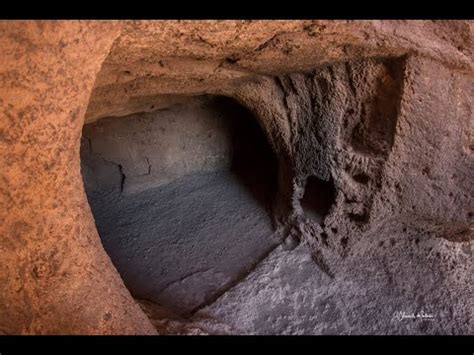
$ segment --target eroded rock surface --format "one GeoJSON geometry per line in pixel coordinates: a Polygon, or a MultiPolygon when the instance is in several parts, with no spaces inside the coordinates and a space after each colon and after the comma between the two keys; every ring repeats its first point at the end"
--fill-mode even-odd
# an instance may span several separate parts
{"type": "MultiPolygon", "coordinates": [[[[118,21],[114,22],[38,21],[1,21],[0,86],[0,253],[0,332],[6,334],[151,334],[156,331],[131,296],[102,247],[85,194],[80,169],[80,140],[83,123],[113,116],[120,127],[118,116],[169,109],[189,102],[187,96],[210,94],[231,97],[254,114],[277,159],[276,186],[272,199],[273,244],[283,242],[285,247],[278,248],[212,303],[201,303],[202,308],[189,319],[142,301],[143,308],[159,332],[195,333],[414,334],[472,334],[472,252],[474,200],[473,64],[472,21],[118,21]],[[435,321],[394,321],[395,312],[423,312],[435,315],[435,321]]],[[[203,169],[202,159],[214,152],[226,152],[226,145],[203,146],[199,137],[182,136],[178,127],[175,135],[197,145],[195,155],[182,155],[187,167],[170,164],[169,176],[155,174],[164,156],[153,162],[130,155],[123,163],[111,160],[116,176],[121,199],[173,184],[203,169]]],[[[183,116],[190,133],[194,133],[193,115],[183,116]]],[[[207,167],[225,167],[226,158],[213,160],[207,167]]],[[[100,147],[100,135],[95,137],[96,153],[109,151],[107,146],[100,147]]],[[[134,148],[142,158],[152,152],[134,148]]],[[[89,145],[94,153],[94,137],[90,138],[89,145]]],[[[130,199],[129,206],[144,207],[130,199]]]]}
{"type": "Polygon", "coordinates": [[[472,23],[467,21],[352,21],[312,20],[290,21],[217,21],[192,21],[124,21],[121,33],[115,42],[98,75],[86,116],[88,120],[143,111],[152,111],[154,106],[168,106],[168,100],[175,100],[174,95],[189,94],[216,93],[231,88],[239,83],[256,77],[269,76],[311,70],[322,64],[372,57],[399,57],[409,53],[418,53],[422,56],[432,58],[449,66],[468,72],[472,71],[472,23]]]}

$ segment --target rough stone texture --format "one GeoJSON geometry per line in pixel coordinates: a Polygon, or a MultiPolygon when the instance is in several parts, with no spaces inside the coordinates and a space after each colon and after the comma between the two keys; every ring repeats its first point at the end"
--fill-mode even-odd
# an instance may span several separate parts
{"type": "Polygon", "coordinates": [[[187,315],[216,298],[238,281],[277,245],[272,235],[271,200],[274,195],[275,157],[254,117],[233,101],[225,98],[200,97],[172,107],[165,111],[131,115],[120,119],[105,119],[84,126],[81,154],[84,182],[87,194],[104,247],[134,296],[160,304],[177,313],[187,315]]]}
{"type": "Polygon", "coordinates": [[[83,131],[83,152],[92,154],[96,161],[94,166],[98,168],[105,162],[115,165],[119,176],[115,177],[107,170],[101,173],[93,169],[86,179],[87,189],[102,190],[112,183],[116,179],[123,180],[122,190],[126,194],[164,185],[182,177],[195,173],[202,173],[231,168],[237,164],[236,160],[250,160],[250,150],[262,147],[255,154],[259,154],[263,164],[267,153],[273,161],[273,154],[265,138],[253,117],[241,106],[230,99],[204,96],[183,98],[180,103],[165,109],[146,114],[137,114],[128,116],[119,120],[113,118],[86,125],[83,131]]]}
{"type": "Polygon", "coordinates": [[[307,179],[312,177],[333,183],[337,192],[331,214],[326,220],[327,228],[322,232],[319,223],[309,223],[310,233],[316,236],[321,233],[333,235],[329,227],[337,224],[350,229],[340,231],[343,238],[352,233],[356,233],[369,221],[373,197],[380,187],[385,162],[393,144],[398,110],[401,97],[401,86],[404,64],[404,59],[377,60],[368,59],[354,62],[342,63],[319,68],[308,74],[294,74],[269,79],[263,84],[256,82],[240,88],[237,97],[254,111],[268,131],[280,158],[280,204],[279,204],[281,223],[300,228],[306,223],[300,201],[303,196],[307,179]]]}
{"type": "MultiPolygon", "coordinates": [[[[82,124],[102,118],[166,108],[183,100],[179,95],[217,94],[233,97],[256,116],[278,158],[278,185],[273,212],[277,241],[286,238],[289,247],[301,239],[311,252],[304,255],[301,248],[271,255],[246,279],[209,307],[209,314],[221,317],[201,332],[223,332],[310,333],[309,323],[315,333],[472,333],[472,272],[474,135],[472,105],[473,82],[472,21],[120,21],[116,22],[72,21],[2,21],[0,27],[2,51],[0,55],[0,332],[6,334],[113,334],[156,333],[149,320],[132,299],[100,243],[82,185],[79,153],[82,124]],[[333,206],[317,221],[300,202],[310,181],[335,188],[333,206]],[[439,323],[389,323],[390,310],[411,312],[428,304],[441,314],[439,323]],[[308,308],[285,308],[286,295],[301,286],[300,296],[310,298],[315,287],[320,291],[308,308]],[[290,274],[317,264],[314,273],[302,271],[300,284],[290,274]],[[274,309],[266,303],[273,290],[279,290],[274,309]],[[365,309],[366,321],[349,309],[357,305],[365,309]],[[253,301],[259,310],[251,314],[244,307],[253,301]],[[379,305],[390,299],[392,308],[381,311],[379,305]],[[268,282],[260,295],[255,283],[268,282]],[[290,269],[279,276],[278,264],[290,269]],[[231,306],[243,299],[242,308],[231,306]],[[379,268],[388,265],[384,275],[379,268]]],[[[158,332],[166,332],[166,321],[152,320],[158,332]]],[[[180,332],[184,328],[170,320],[170,326],[180,332]]],[[[142,304],[147,314],[160,312],[142,304]]]]}
{"type": "Polygon", "coordinates": [[[79,146],[84,113],[97,72],[119,30],[115,23],[48,22],[36,21],[15,22],[3,21],[0,25],[2,51],[0,64],[0,239],[0,334],[153,334],[155,330],[131,297],[100,243],[83,187],[80,171],[79,146]]]}
{"type": "Polygon", "coordinates": [[[421,235],[414,228],[401,233],[397,222],[393,224],[389,222],[380,229],[365,235],[367,241],[357,243],[352,254],[337,265],[337,275],[332,279],[318,269],[303,245],[291,251],[278,248],[268,258],[264,260],[252,274],[210,306],[199,311],[189,325],[208,333],[215,333],[238,334],[356,335],[365,334],[389,335],[430,334],[467,335],[473,332],[472,271],[469,260],[473,256],[466,244],[455,244],[437,239],[430,234],[421,235]],[[424,314],[433,318],[400,319],[401,314],[424,314]],[[212,323],[217,321],[227,325],[228,329],[212,323]]]}
{"type": "Polygon", "coordinates": [[[408,53],[417,53],[425,57],[433,58],[448,66],[471,72],[473,67],[472,56],[472,24],[468,21],[345,21],[322,20],[279,21],[251,21],[247,20],[225,21],[214,20],[204,21],[125,21],[121,34],[115,42],[98,75],[86,116],[88,121],[107,116],[124,115],[135,112],[150,111],[159,106],[167,106],[169,101],[177,100],[175,95],[226,91],[233,88],[236,84],[256,77],[269,76],[310,70],[321,64],[345,61],[369,57],[399,57],[408,53]]]}

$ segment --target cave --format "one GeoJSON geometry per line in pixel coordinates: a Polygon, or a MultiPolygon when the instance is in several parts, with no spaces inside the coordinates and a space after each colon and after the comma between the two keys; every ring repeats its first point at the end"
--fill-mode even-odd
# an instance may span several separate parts
{"type": "Polygon", "coordinates": [[[0,21],[0,149],[0,335],[468,335],[472,333],[472,260],[474,232],[474,136],[472,132],[473,42],[472,21],[304,20],[234,20],[0,21]]]}
{"type": "Polygon", "coordinates": [[[245,108],[230,98],[206,95],[187,98],[165,109],[117,118],[105,118],[84,126],[82,135],[81,162],[85,189],[103,245],[133,296],[138,299],[150,302],[180,316],[188,316],[204,305],[211,302],[242,277],[264,256],[277,245],[271,220],[272,200],[275,196],[277,161],[265,135],[255,117],[245,108]]]}

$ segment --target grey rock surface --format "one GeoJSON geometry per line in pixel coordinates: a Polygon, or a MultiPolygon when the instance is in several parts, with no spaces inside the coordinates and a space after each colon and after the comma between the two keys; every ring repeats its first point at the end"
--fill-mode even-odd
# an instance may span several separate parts
{"type": "Polygon", "coordinates": [[[128,287],[135,297],[152,301],[184,314],[192,312],[195,308],[212,300],[246,273],[276,245],[273,233],[270,216],[231,172],[203,174],[181,179],[165,186],[126,196],[119,193],[89,197],[96,221],[97,227],[104,246],[128,287]]]}
{"type": "Polygon", "coordinates": [[[271,218],[271,205],[273,194],[273,157],[266,140],[255,121],[248,121],[245,111],[228,100],[189,99],[189,106],[177,106],[165,112],[159,111],[151,114],[135,115],[117,120],[102,120],[84,129],[82,156],[82,170],[89,201],[103,245],[134,296],[155,302],[185,315],[212,301],[247,273],[277,245],[271,218]],[[145,155],[152,164],[149,174],[145,176],[140,173],[140,163],[145,155]],[[164,156],[171,162],[158,168],[164,156]],[[223,106],[231,110],[223,117],[223,106]]]}
{"type": "MultiPolygon", "coordinates": [[[[293,250],[285,250],[280,246],[267,258],[248,277],[210,306],[198,312],[198,317],[216,319],[243,334],[304,334],[309,335],[402,334],[473,334],[473,324],[472,247],[468,242],[454,243],[435,237],[429,233],[423,234],[411,228],[401,229],[398,222],[388,221],[385,227],[373,232],[353,247],[353,253],[338,264],[334,278],[329,277],[316,266],[305,245],[301,245],[293,250]]],[[[208,332],[217,331],[211,327],[208,332]]]]}

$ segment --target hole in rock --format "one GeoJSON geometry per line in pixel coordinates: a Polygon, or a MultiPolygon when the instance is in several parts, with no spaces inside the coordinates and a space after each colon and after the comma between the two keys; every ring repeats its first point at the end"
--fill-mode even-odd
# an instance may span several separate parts
{"type": "Polygon", "coordinates": [[[353,176],[354,181],[355,181],[361,184],[365,185],[370,181],[370,177],[367,175],[363,173],[360,173],[353,176]]]}
{"type": "Polygon", "coordinates": [[[82,174],[87,195],[103,245],[134,297],[150,301],[181,315],[188,315],[200,307],[208,303],[241,278],[277,244],[272,237],[271,206],[275,192],[276,160],[264,133],[253,116],[244,108],[229,98],[212,96],[189,97],[165,110],[104,119],[84,126],[81,153],[82,174]]]}
{"type": "Polygon", "coordinates": [[[364,224],[368,223],[369,219],[369,215],[365,211],[361,213],[348,213],[348,218],[353,221],[359,224],[364,224]]]}
{"type": "Polygon", "coordinates": [[[307,216],[311,218],[318,223],[321,224],[335,201],[336,192],[333,180],[325,181],[314,176],[309,176],[306,181],[305,191],[302,199],[301,200],[301,205],[307,216]]]}

